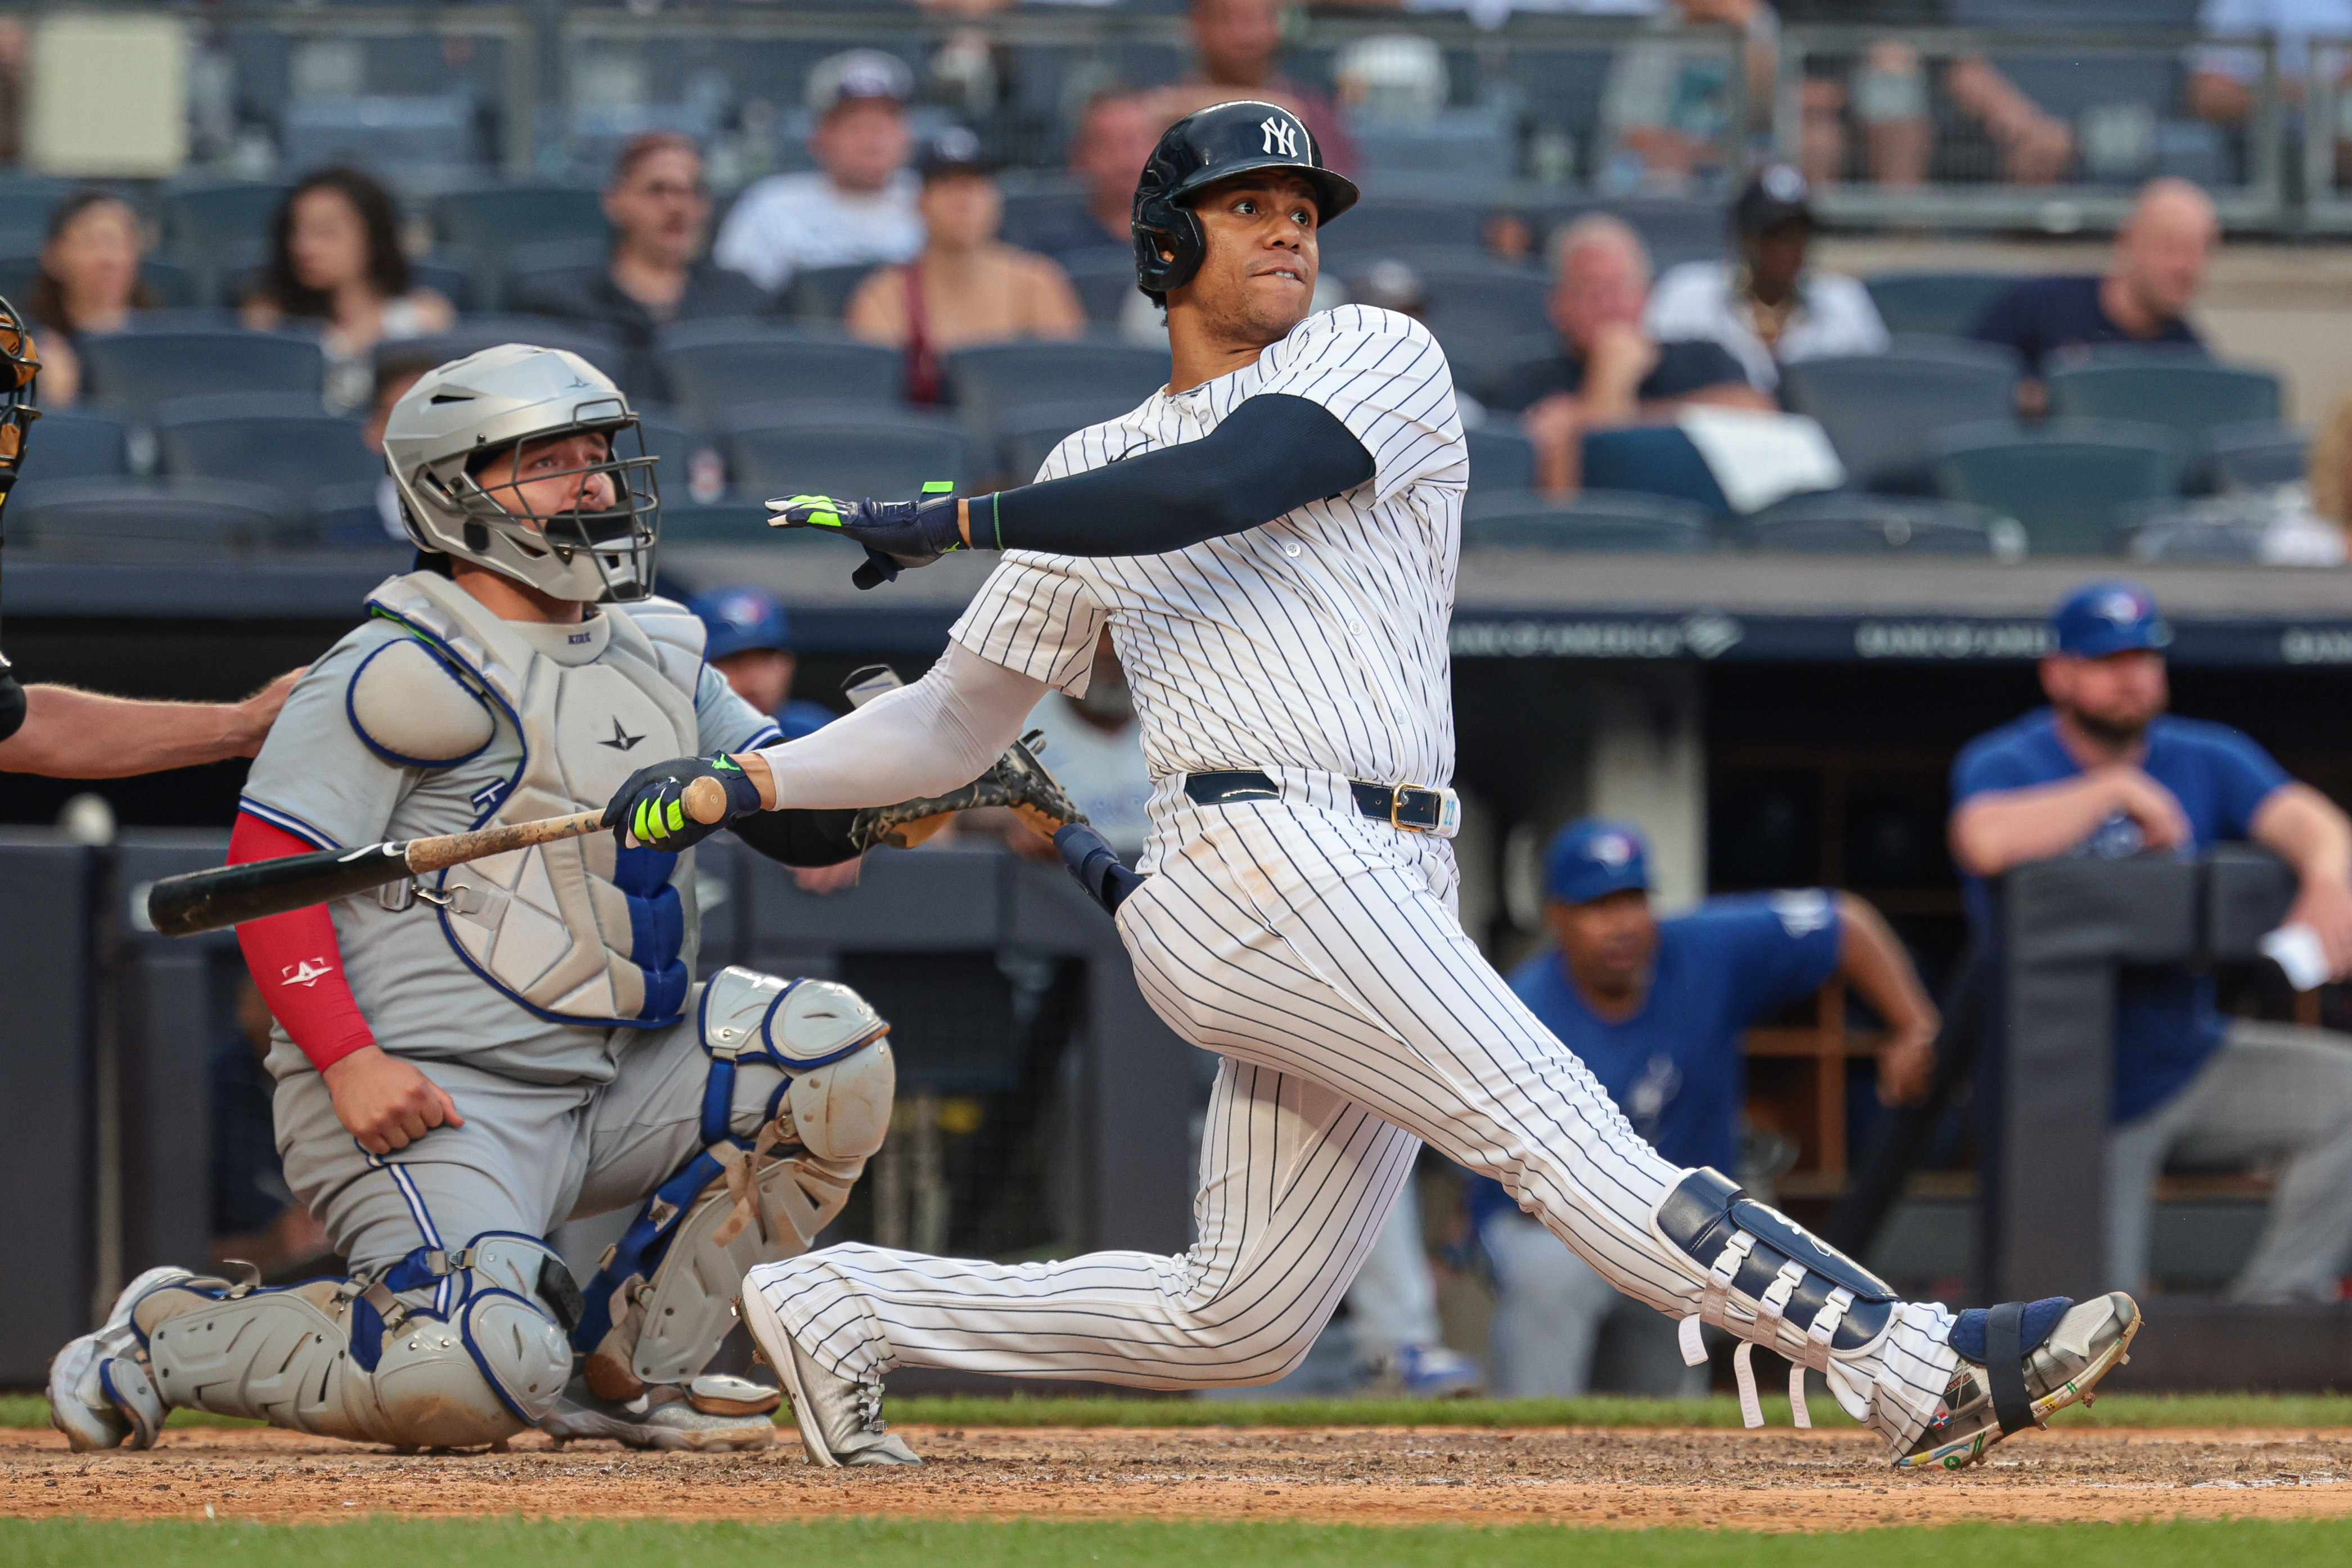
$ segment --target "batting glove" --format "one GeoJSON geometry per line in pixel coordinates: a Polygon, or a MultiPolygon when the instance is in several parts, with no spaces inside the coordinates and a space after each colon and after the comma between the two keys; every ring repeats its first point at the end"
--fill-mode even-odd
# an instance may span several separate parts
{"type": "Polygon", "coordinates": [[[855,585],[862,591],[896,579],[900,569],[928,565],[946,553],[965,549],[952,484],[942,481],[926,483],[919,499],[904,503],[865,499],[847,503],[825,496],[802,495],[769,499],[771,527],[828,528],[864,546],[868,559],[852,575],[855,585]]]}
{"type": "Polygon", "coordinates": [[[689,848],[734,820],[763,810],[759,789],[731,758],[723,754],[709,758],[682,758],[638,769],[617,791],[604,812],[603,826],[622,831],[638,845],[673,853],[689,848]],[[688,786],[703,777],[716,779],[725,787],[728,810],[723,821],[713,823],[698,822],[687,810],[683,798],[688,786]]]}

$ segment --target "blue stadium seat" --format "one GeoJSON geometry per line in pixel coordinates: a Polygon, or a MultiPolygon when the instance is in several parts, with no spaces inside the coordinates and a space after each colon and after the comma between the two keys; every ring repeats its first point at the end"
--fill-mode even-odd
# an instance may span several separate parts
{"type": "Polygon", "coordinates": [[[1582,485],[1591,489],[1658,496],[1679,500],[1715,514],[1727,514],[1732,509],[1717,479],[1689,435],[1675,425],[1643,425],[1590,432],[1583,438],[1580,462],[1582,485]]]}
{"type": "Polygon", "coordinates": [[[946,372],[968,429],[992,442],[1003,428],[1010,411],[1040,403],[1086,401],[1123,402],[1130,410],[1167,384],[1171,362],[1166,350],[1112,343],[1031,341],[982,346],[958,350],[946,357],[946,372]]]}
{"type": "Polygon", "coordinates": [[[491,315],[465,318],[451,331],[431,337],[387,342],[377,346],[376,358],[417,356],[444,363],[503,343],[520,342],[573,352],[617,382],[625,371],[627,357],[612,338],[593,323],[563,318],[520,315],[491,315]]]}
{"type": "Polygon", "coordinates": [[[163,482],[100,477],[22,484],[12,496],[9,509],[11,544],[25,543],[45,554],[83,554],[146,560],[173,553],[215,556],[224,549],[250,550],[299,538],[307,531],[299,517],[289,516],[282,495],[268,486],[198,478],[163,482]]]}
{"type": "Polygon", "coordinates": [[[2246,507],[2231,504],[2234,498],[2225,497],[2219,506],[2213,501],[2162,500],[2126,510],[2119,528],[2125,551],[2137,559],[2185,562],[2250,563],[2260,560],[2262,541],[2273,515],[2267,504],[2246,507]]]}
{"type": "Polygon", "coordinates": [[[1391,198],[1375,194],[1369,196],[1318,235],[1318,247],[1327,267],[1336,260],[1367,261],[1404,249],[1443,245],[1476,252],[1481,246],[1488,204],[1479,200],[1451,203],[1391,198]]]}
{"type": "Polygon", "coordinates": [[[950,417],[908,411],[887,415],[787,404],[735,410],[723,423],[721,437],[735,493],[751,500],[788,493],[816,493],[848,498],[910,499],[928,483],[944,481],[962,488],[967,476],[967,438],[950,417]]]}
{"type": "Polygon", "coordinates": [[[1654,495],[1587,490],[1564,502],[1532,494],[1497,494],[1470,499],[1464,507],[1463,538],[1465,548],[1531,548],[1565,550],[1699,553],[1715,546],[1708,513],[1701,507],[1654,495]]]}
{"type": "Polygon", "coordinates": [[[849,266],[802,269],[794,274],[783,290],[789,314],[804,321],[840,323],[856,291],[877,268],[876,265],[861,263],[849,266]]]}
{"type": "Polygon", "coordinates": [[[1745,518],[1739,530],[1744,542],[1756,549],[1778,551],[1845,554],[1897,551],[1918,554],[2008,557],[2023,553],[2024,538],[2015,524],[1965,503],[1918,497],[1898,497],[1842,491],[1793,496],[1745,518]]]}
{"type": "Polygon", "coordinates": [[[1118,322],[1130,299],[1137,298],[1138,282],[1133,254],[1107,247],[1100,250],[1076,253],[1061,260],[1090,322],[1108,324],[1118,322]]]}
{"type": "Polygon", "coordinates": [[[1431,258],[1415,265],[1425,288],[1427,301],[1424,320],[1440,342],[1450,347],[1458,339],[1526,335],[1549,329],[1545,307],[1551,283],[1540,270],[1496,261],[1470,260],[1450,264],[1431,258]]]}
{"type": "Polygon", "coordinates": [[[2259,490],[2304,480],[2307,476],[2310,439],[2305,433],[2276,422],[2263,421],[2218,426],[2205,432],[2204,455],[2213,488],[2224,492],[2259,490]]]}
{"type": "Polygon", "coordinates": [[[161,198],[164,246],[182,262],[198,267],[226,246],[239,243],[266,242],[290,187],[270,183],[235,183],[168,191],[161,198]]]}
{"type": "Polygon", "coordinates": [[[1947,497],[1978,503],[2022,524],[2034,554],[2111,554],[2130,506],[2176,495],[2182,465],[2179,442],[2162,427],[2104,421],[2054,420],[2030,433],[2006,422],[1958,427],[1938,436],[1937,486],[1947,497]]]}
{"type": "Polygon", "coordinates": [[[502,286],[508,253],[521,246],[573,238],[610,244],[610,227],[603,214],[598,192],[591,189],[551,185],[502,185],[444,193],[432,205],[436,231],[475,278],[478,298],[491,308],[503,308],[502,286]]]}
{"type": "Polygon", "coordinates": [[[53,480],[127,476],[131,471],[129,446],[131,426],[127,421],[87,407],[46,412],[34,426],[26,444],[21,481],[26,485],[53,480]]]}
{"type": "Polygon", "coordinates": [[[1135,403],[1117,397],[1031,403],[1006,412],[996,423],[997,460],[1007,483],[1016,486],[1031,483],[1048,456],[1064,439],[1079,430],[1117,418],[1129,412],[1135,403]]]}
{"type": "Polygon", "coordinates": [[[243,392],[304,392],[315,400],[324,385],[325,360],[317,342],[306,337],[232,330],[190,329],[128,332],[85,337],[79,347],[85,378],[85,396],[141,415],[158,404],[178,397],[243,392]]]}
{"type": "Polygon", "coordinates": [[[1962,337],[1989,305],[2015,284],[2015,277],[2000,273],[1922,271],[1880,274],[1864,280],[1871,297],[1890,333],[1962,337]]]}
{"type": "Polygon", "coordinates": [[[1958,341],[1931,345],[1913,339],[1885,354],[1802,361],[1782,368],[1780,395],[1787,407],[1820,421],[1848,471],[1849,483],[1856,488],[1896,494],[1927,494],[1933,489],[1934,434],[1948,427],[2007,418],[2012,412],[2018,368],[2007,350],[1958,341]]]}
{"type": "Polygon", "coordinates": [[[1506,422],[1496,421],[1467,433],[1466,439],[1470,467],[1468,495],[1507,492],[1525,492],[1535,488],[1535,458],[1530,443],[1506,422]]]}
{"type": "Polygon", "coordinates": [[[338,485],[371,485],[383,471],[383,459],[365,445],[360,419],[329,414],[302,394],[247,393],[184,397],[158,404],[152,410],[162,474],[172,478],[194,476],[268,486],[287,496],[289,508],[299,508],[320,487],[338,485]]]}
{"type": "Polygon", "coordinates": [[[2200,444],[2206,432],[2217,427],[2279,420],[2283,392],[2277,377],[2265,371],[2221,363],[2197,354],[2174,351],[2126,354],[2109,350],[2084,365],[2053,369],[2045,376],[2053,417],[2117,420],[2165,426],[2200,444]]]}
{"type": "Polygon", "coordinates": [[[835,336],[797,331],[759,319],[691,322],[664,330],[655,350],[678,404],[714,423],[730,409],[772,402],[889,403],[898,400],[905,377],[905,358],[898,351],[835,336]]]}

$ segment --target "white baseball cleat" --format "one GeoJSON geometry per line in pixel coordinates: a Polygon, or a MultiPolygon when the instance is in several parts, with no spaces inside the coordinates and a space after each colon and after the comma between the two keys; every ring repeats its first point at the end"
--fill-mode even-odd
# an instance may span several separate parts
{"type": "Polygon", "coordinates": [[[774,1441],[773,1413],[782,1399],[778,1390],[731,1375],[705,1374],[684,1385],[648,1385],[643,1393],[626,1402],[600,1398],[576,1378],[568,1385],[555,1410],[539,1421],[540,1428],[562,1442],[587,1438],[610,1438],[635,1449],[707,1452],[761,1448],[774,1441]]]}
{"type": "Polygon", "coordinates": [[[1895,1467],[1958,1469],[1979,1461],[1991,1446],[2027,1426],[2046,1426],[2049,1416],[2070,1405],[2093,1402],[2096,1385],[2113,1367],[2128,1359],[2128,1348],[2143,1321],[2135,1301],[2126,1292],[2116,1291],[2077,1304],[2063,1297],[1964,1312],[1954,1324],[1949,1343],[1962,1356],[1946,1396],[1947,1416],[1924,1432],[1909,1452],[1895,1459],[1895,1467]]]}
{"type": "Polygon", "coordinates": [[[737,1306],[765,1362],[777,1371],[792,1406],[811,1462],[823,1467],[921,1464],[921,1460],[900,1438],[889,1433],[881,1413],[882,1385],[878,1378],[859,1381],[823,1368],[801,1348],[749,1279],[737,1306]]]}
{"type": "Polygon", "coordinates": [[[47,1390],[52,1425],[67,1436],[73,1452],[85,1452],[126,1448],[140,1451],[152,1448],[167,1411],[142,1359],[131,1312],[139,1300],[157,1288],[196,1277],[188,1270],[168,1266],[151,1269],[135,1279],[118,1295],[105,1322],[97,1329],[69,1342],[51,1361],[47,1390]]]}

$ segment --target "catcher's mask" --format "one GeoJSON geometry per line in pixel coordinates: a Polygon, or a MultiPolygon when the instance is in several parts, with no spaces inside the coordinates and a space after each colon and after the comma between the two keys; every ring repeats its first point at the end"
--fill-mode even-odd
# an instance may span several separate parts
{"type": "Polygon", "coordinates": [[[637,418],[618,389],[597,370],[569,352],[509,343],[437,368],[398,400],[386,424],[385,453],[412,539],[422,549],[472,561],[563,600],[641,600],[652,592],[660,508],[652,456],[645,453],[637,418]],[[602,438],[601,456],[568,467],[518,472],[522,457],[582,434],[602,438]],[[533,509],[518,486],[550,483],[571,500],[553,510],[533,509]],[[598,475],[609,481],[609,496],[596,496],[598,475]]]}
{"type": "Polygon", "coordinates": [[[1139,289],[1157,305],[1164,305],[1167,293],[1192,279],[1206,255],[1207,237],[1191,204],[1205,187],[1241,173],[1276,169],[1304,177],[1316,191],[1318,226],[1328,225],[1357,203],[1360,191],[1351,181],[1324,167],[1321,152],[1302,122],[1288,110],[1262,100],[1235,100],[1203,109],[1177,122],[1163,133],[1142,171],[1133,202],[1131,225],[1139,289]]]}
{"type": "Polygon", "coordinates": [[[31,423],[40,415],[34,404],[35,382],[40,367],[37,347],[26,321],[11,302],[0,298],[0,495],[13,484],[23,462],[31,423]]]}

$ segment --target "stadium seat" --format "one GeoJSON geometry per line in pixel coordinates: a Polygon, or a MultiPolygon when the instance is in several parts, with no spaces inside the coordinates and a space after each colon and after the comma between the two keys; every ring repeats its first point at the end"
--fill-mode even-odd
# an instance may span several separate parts
{"type": "Polygon", "coordinates": [[[2005,350],[1956,341],[1933,346],[1912,340],[1885,354],[1802,361],[1782,367],[1780,396],[1788,408],[1820,421],[1856,488],[1895,494],[1930,494],[1934,434],[1946,427],[2005,419],[2012,411],[2017,371],[2014,361],[2005,350]]]}
{"type": "MultiPolygon", "coordinates": [[[[197,304],[198,282],[188,267],[173,261],[152,256],[142,261],[140,279],[159,309],[185,309],[197,304]]],[[[22,307],[27,307],[40,265],[37,250],[27,249],[19,254],[0,256],[0,294],[22,307]]]]}
{"type": "Polygon", "coordinates": [[[782,402],[895,403],[905,379],[905,358],[900,352],[835,335],[816,335],[755,319],[696,321],[667,329],[656,339],[656,352],[679,405],[713,423],[732,408],[782,402]]]}
{"type": "Polygon", "coordinates": [[[1468,495],[1507,492],[1525,492],[1535,488],[1535,458],[1530,444],[1506,421],[1496,421],[1466,434],[1470,469],[1468,495]]]}
{"type": "MultiPolygon", "coordinates": [[[[698,443],[687,421],[676,411],[658,404],[637,404],[635,409],[638,418],[645,453],[658,459],[656,469],[656,481],[667,498],[684,501],[688,495],[692,457],[698,443]]],[[[625,439],[620,453],[623,457],[635,455],[625,439]]]]}
{"type": "Polygon", "coordinates": [[[448,332],[426,338],[392,341],[377,345],[376,358],[418,356],[442,363],[511,341],[574,352],[616,382],[625,370],[627,357],[613,340],[592,323],[562,318],[520,315],[490,315],[466,318],[448,332]]]}
{"type": "Polygon", "coordinates": [[[502,283],[508,253],[521,246],[569,239],[610,242],[610,228],[603,214],[598,193],[592,189],[546,185],[503,185],[443,193],[432,205],[436,230],[477,281],[478,298],[492,308],[503,308],[502,283]]]}
{"type": "Polygon", "coordinates": [[[336,485],[371,485],[383,471],[383,459],[365,445],[360,419],[329,414],[303,394],[247,393],[185,397],[157,404],[152,412],[162,474],[173,478],[194,476],[270,486],[287,496],[289,508],[299,509],[320,487],[336,485]]]}
{"type": "Polygon", "coordinates": [[[2200,444],[2207,432],[2220,426],[2279,420],[2283,397],[2278,379],[2268,371],[2223,364],[2191,353],[2160,352],[2128,356],[2107,353],[2084,365],[2053,370],[2047,376],[2051,413],[2055,417],[2126,421],[2165,426],[2200,444]]]}
{"type": "Polygon", "coordinates": [[[1643,425],[1588,432],[1581,446],[1581,480],[1589,489],[1667,497],[1717,514],[1727,514],[1732,509],[1717,478],[1689,435],[1675,425],[1643,425]]]}
{"type": "Polygon", "coordinates": [[[734,491],[751,500],[788,493],[818,493],[843,498],[912,499],[927,482],[945,481],[961,487],[965,480],[967,443],[962,429],[948,416],[907,411],[885,415],[790,404],[735,410],[722,423],[722,443],[734,491]]]}
{"type": "Polygon", "coordinates": [[[2213,488],[2222,492],[2264,489],[2305,479],[2308,472],[2309,437],[2300,431],[2275,422],[2255,422],[2248,423],[2217,426],[2205,432],[2204,454],[2213,488]]]}
{"type": "Polygon", "coordinates": [[[2197,501],[2163,500],[2126,510],[2120,527],[2125,551],[2137,559],[2247,564],[2260,559],[2262,541],[2275,513],[2267,504],[2245,505],[2249,497],[2225,497],[2197,501]]]}
{"type": "Polygon", "coordinates": [[[861,559],[856,548],[813,528],[773,528],[768,522],[769,515],[760,499],[732,499],[707,505],[691,504],[664,505],[661,539],[667,545],[709,545],[765,549],[790,549],[807,552],[818,567],[836,562],[845,579],[861,559]]]}
{"type": "Polygon", "coordinates": [[[1464,509],[1463,536],[1465,547],[1532,548],[1570,550],[1699,553],[1714,547],[1708,512],[1689,503],[1653,495],[1587,490],[1565,501],[1554,501],[1536,493],[1494,494],[1468,500],[1464,509]]]}
{"type": "Polygon", "coordinates": [[[1129,300],[1138,298],[1136,265],[1132,253],[1105,247],[1100,250],[1076,253],[1063,259],[1062,263],[1091,323],[1118,323],[1129,300]]]}
{"type": "Polygon", "coordinates": [[[866,278],[877,268],[874,264],[862,263],[849,266],[803,269],[794,275],[783,290],[788,314],[805,321],[836,323],[844,319],[850,300],[866,278]]]}
{"type": "Polygon", "coordinates": [[[129,447],[131,426],[125,420],[84,407],[45,412],[28,437],[21,480],[26,484],[54,480],[125,476],[131,472],[129,447]]]}
{"type": "Polygon", "coordinates": [[[2164,428],[2117,422],[2054,420],[2030,434],[2005,421],[1955,428],[1939,435],[1937,471],[1939,490],[1948,497],[1978,503],[2024,525],[2031,549],[2037,554],[2105,554],[2116,548],[2118,528],[2129,506],[2176,495],[2181,463],[2179,440],[2164,428]]]}
{"type": "Polygon", "coordinates": [[[188,329],[128,332],[86,337],[79,345],[87,397],[140,414],[173,398],[225,392],[269,392],[321,395],[326,361],[317,342],[303,336],[227,330],[188,329]]]}
{"type": "Polygon", "coordinates": [[[575,236],[553,240],[531,242],[512,246],[503,254],[499,298],[508,309],[530,310],[527,301],[534,286],[542,280],[604,267],[611,254],[610,243],[598,236],[575,236]]]}
{"type": "Polygon", "coordinates": [[[1865,280],[1867,289],[1890,333],[1961,338],[1987,307],[2018,280],[2006,274],[1973,272],[1904,272],[1877,275],[1865,280]]]}
{"type": "Polygon", "coordinates": [[[1741,525],[1741,537],[1750,547],[1766,550],[1818,553],[1880,553],[1888,551],[2013,558],[2024,554],[2025,538],[2018,524],[1964,503],[1920,497],[1874,496],[1849,490],[1793,496],[1747,517],[1741,525]]]}
{"type": "Polygon", "coordinates": [[[1522,336],[1549,330],[1545,308],[1550,282],[1539,269],[1516,267],[1501,262],[1425,262],[1415,265],[1424,286],[1427,303],[1423,319],[1434,336],[1451,350],[1456,340],[1522,336]]]}
{"type": "Polygon", "coordinates": [[[289,515],[282,494],[268,486],[196,477],[163,482],[115,478],[88,478],[23,484],[13,495],[9,510],[11,544],[26,543],[46,554],[94,554],[145,559],[178,545],[193,555],[215,555],[223,549],[252,549],[300,538],[306,531],[299,518],[289,515]]]}
{"type": "Polygon", "coordinates": [[[1121,411],[1133,408],[1167,384],[1171,369],[1166,350],[1112,343],[1063,343],[1033,341],[982,346],[958,350],[945,357],[948,378],[969,430],[991,442],[1010,426],[1010,411],[1046,402],[1098,402],[1121,403],[1121,411]]]}
{"type": "Polygon", "coordinates": [[[1318,232],[1318,248],[1328,267],[1336,257],[1350,261],[1369,261],[1407,247],[1446,246],[1473,250],[1481,247],[1487,204],[1483,202],[1447,203],[1387,198],[1376,194],[1367,197],[1327,231],[1318,232]]]}
{"type": "Polygon", "coordinates": [[[168,192],[160,200],[164,245],[177,259],[197,266],[226,246],[268,236],[290,187],[271,183],[225,183],[168,192]]]}
{"type": "Polygon", "coordinates": [[[996,423],[997,459],[1003,476],[1013,486],[1030,483],[1058,444],[1074,432],[1122,416],[1135,404],[1115,397],[1025,404],[1008,412],[996,423]]]}
{"type": "Polygon", "coordinates": [[[0,182],[0,235],[9,236],[13,246],[28,238],[36,248],[44,235],[51,214],[62,200],[79,187],[74,183],[37,178],[29,179],[7,179],[0,182]]]}

